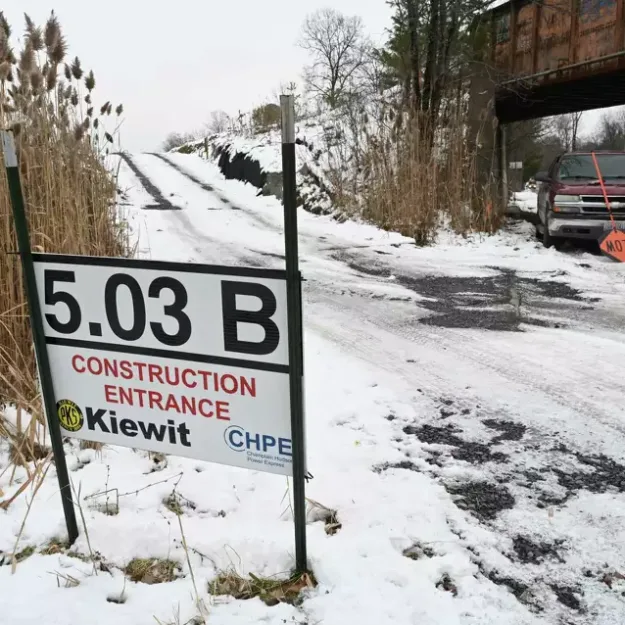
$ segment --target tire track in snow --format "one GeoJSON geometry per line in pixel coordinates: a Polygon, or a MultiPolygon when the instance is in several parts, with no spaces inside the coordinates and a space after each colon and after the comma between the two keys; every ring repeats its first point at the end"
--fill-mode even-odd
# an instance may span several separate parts
{"type": "Polygon", "coordinates": [[[177,211],[182,209],[173,204],[165,197],[154,183],[139,168],[133,160],[128,154],[119,152],[119,157],[126,163],[143,187],[146,193],[154,200],[154,204],[150,204],[142,207],[142,210],[170,210],[177,211]]]}
{"type": "MultiPolygon", "coordinates": [[[[212,237],[205,233],[203,229],[194,224],[191,218],[193,210],[182,210],[174,205],[174,211],[162,211],[168,225],[167,232],[189,246],[189,251],[198,255],[198,262],[203,263],[221,265],[246,266],[262,268],[274,268],[275,264],[268,259],[264,259],[257,253],[247,254],[237,245],[228,243],[222,238],[212,237]]],[[[154,181],[156,177],[153,171],[151,177],[144,173],[146,168],[145,163],[140,167],[127,155],[120,154],[133,173],[139,180],[149,194],[166,200],[163,192],[154,181]]],[[[223,201],[218,193],[214,191],[210,185],[201,185],[204,192],[223,201]]],[[[154,153],[149,156],[159,156],[154,153]]]]}
{"type": "Polygon", "coordinates": [[[241,210],[247,214],[253,215],[251,211],[245,210],[238,206],[233,204],[230,200],[217,191],[213,186],[201,180],[169,159],[165,155],[157,153],[149,153],[150,155],[159,159],[201,188],[205,191],[218,197],[222,203],[234,210],[241,210]]]}
{"type": "MultiPolygon", "coordinates": [[[[225,204],[229,206],[234,210],[240,211],[264,229],[277,235],[282,236],[284,231],[282,227],[262,217],[257,211],[234,204],[230,199],[216,189],[170,159],[166,155],[157,153],[150,153],[150,155],[155,157],[164,162],[180,174],[204,190],[215,195],[225,204]]],[[[313,241],[317,242],[317,238],[300,230],[298,234],[300,240],[313,241]]],[[[320,248],[315,248],[315,252],[321,252],[320,248]]]]}

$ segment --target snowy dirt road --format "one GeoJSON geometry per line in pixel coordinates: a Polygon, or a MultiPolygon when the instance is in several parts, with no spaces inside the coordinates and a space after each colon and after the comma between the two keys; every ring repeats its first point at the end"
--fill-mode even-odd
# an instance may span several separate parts
{"type": "MultiPolygon", "coordinates": [[[[312,505],[309,533],[311,564],[319,583],[300,606],[267,607],[259,601],[217,601],[211,608],[212,623],[439,624],[523,624],[616,625],[625,621],[625,407],[625,381],[619,366],[625,359],[625,268],[591,253],[546,251],[534,241],[528,224],[513,227],[495,236],[462,238],[443,233],[435,246],[418,250],[408,239],[353,222],[342,223],[304,213],[300,217],[301,269],[305,279],[304,292],[308,465],[314,477],[307,490],[310,497],[335,511],[342,528],[334,535],[324,532],[324,512],[312,505]]],[[[239,182],[225,181],[216,168],[195,156],[138,154],[121,157],[120,188],[134,232],[138,234],[140,256],[174,261],[280,267],[284,266],[281,205],[239,182]]],[[[292,534],[279,477],[170,458],[158,479],[169,480],[181,473],[180,492],[195,505],[185,513],[187,541],[194,548],[195,575],[204,584],[227,566],[268,576],[288,569],[292,560],[292,534]]],[[[177,557],[188,574],[167,510],[158,509],[171,486],[168,482],[129,498],[116,517],[88,510],[90,539],[105,561],[121,569],[131,557],[177,557]]],[[[176,603],[189,618],[194,609],[184,577],[157,596],[142,584],[132,584],[123,606],[104,601],[112,587],[121,587],[121,576],[113,571],[108,580],[87,579],[79,588],[57,592],[83,592],[103,608],[90,622],[149,623],[176,603]]],[[[74,472],[90,492],[111,488],[132,492],[154,483],[146,456],[126,450],[105,450],[101,456],[67,447],[75,456],[74,472]]],[[[52,566],[77,567],[70,557],[37,554],[21,564],[14,577],[0,566],[0,610],[17,612],[13,623],[35,622],[18,616],[12,589],[20,575],[43,576],[52,566]]],[[[59,532],[59,515],[44,514],[39,495],[30,515],[28,543],[39,546],[59,532]]],[[[12,547],[21,509],[16,506],[12,524],[0,524],[0,557],[12,547]]],[[[60,509],[50,480],[43,488],[48,509],[60,509]]],[[[29,615],[39,615],[34,601],[29,615]]],[[[60,618],[50,623],[78,623],[60,618]]]]}

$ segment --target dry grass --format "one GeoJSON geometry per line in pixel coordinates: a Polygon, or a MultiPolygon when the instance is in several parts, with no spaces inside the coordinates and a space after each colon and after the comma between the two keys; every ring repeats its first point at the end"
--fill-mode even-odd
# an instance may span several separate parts
{"type": "Polygon", "coordinates": [[[214,595],[226,595],[243,600],[252,599],[257,597],[270,607],[280,603],[297,604],[303,591],[316,587],[317,583],[313,575],[308,573],[293,575],[287,579],[263,578],[250,574],[249,580],[242,577],[234,569],[221,573],[209,586],[209,592],[214,595]]]}
{"type": "MultiPolygon", "coordinates": [[[[11,29],[4,18],[0,19],[0,125],[15,132],[22,182],[27,208],[33,250],[88,255],[124,256],[128,253],[127,237],[115,209],[116,184],[103,165],[103,157],[111,145],[122,110],[119,106],[114,113],[109,101],[95,108],[95,79],[92,72],[85,72],[79,59],[66,59],[67,45],[57,18],[53,14],[44,26],[38,27],[27,17],[25,34],[18,49],[11,49],[11,29]]],[[[13,403],[40,417],[41,411],[34,358],[16,241],[14,233],[6,179],[3,173],[0,177],[0,402],[13,403]]]]}
{"type": "Polygon", "coordinates": [[[55,537],[39,552],[43,555],[55,555],[60,554],[66,552],[69,546],[67,542],[61,540],[55,537]]]}
{"type": "Polygon", "coordinates": [[[53,572],[52,574],[56,576],[58,588],[64,587],[65,588],[74,588],[80,585],[80,581],[76,578],[66,573],[53,572]]]}
{"type": "Polygon", "coordinates": [[[180,570],[180,565],[170,560],[162,559],[152,559],[136,558],[129,562],[124,571],[130,580],[134,582],[140,582],[148,584],[156,584],[174,581],[179,576],[180,570]]]}
{"type": "Polygon", "coordinates": [[[415,239],[416,245],[426,245],[433,242],[442,223],[447,222],[456,233],[465,234],[471,231],[494,232],[501,224],[501,215],[491,208],[497,204],[478,182],[477,159],[467,140],[465,117],[459,115],[434,130],[424,129],[418,121],[406,121],[399,129],[396,124],[379,126],[376,136],[369,137],[364,158],[366,176],[363,211],[365,216],[385,229],[399,232],[415,239]]]}

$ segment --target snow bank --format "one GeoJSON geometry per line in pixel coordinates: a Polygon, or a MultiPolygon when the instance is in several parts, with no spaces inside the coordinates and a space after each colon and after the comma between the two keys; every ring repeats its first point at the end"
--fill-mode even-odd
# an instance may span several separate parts
{"type": "Polygon", "coordinates": [[[510,205],[518,208],[522,212],[537,214],[537,193],[530,190],[525,190],[520,192],[513,192],[510,205]]]}

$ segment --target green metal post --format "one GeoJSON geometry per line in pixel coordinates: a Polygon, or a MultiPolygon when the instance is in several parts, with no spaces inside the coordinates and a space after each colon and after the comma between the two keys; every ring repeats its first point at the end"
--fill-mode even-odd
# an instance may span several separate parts
{"type": "Polygon", "coordinates": [[[296,170],[294,112],[294,100],[292,95],[284,95],[280,97],[282,117],[283,198],[285,229],[285,247],[287,282],[288,328],[289,350],[291,424],[292,440],[293,491],[295,531],[296,571],[302,574],[308,570],[307,557],[305,481],[306,471],[303,390],[303,342],[301,288],[301,276],[299,270],[296,186],[296,170]]]}
{"type": "Polygon", "coordinates": [[[57,418],[56,403],[49,362],[42,316],[37,288],[27,220],[13,135],[10,131],[0,130],[10,196],[27,297],[31,328],[38,368],[44,408],[46,413],[68,534],[69,543],[73,544],[79,534],[60,426],[57,418]]]}

